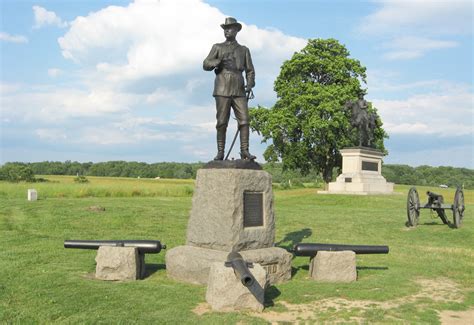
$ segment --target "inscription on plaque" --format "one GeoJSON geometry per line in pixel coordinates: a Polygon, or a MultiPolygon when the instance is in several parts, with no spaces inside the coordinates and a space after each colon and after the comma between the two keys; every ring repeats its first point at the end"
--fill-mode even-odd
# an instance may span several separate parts
{"type": "Polygon", "coordinates": [[[345,183],[351,183],[352,182],[352,178],[350,177],[346,177],[345,179],[345,183]]]}
{"type": "Polygon", "coordinates": [[[254,227],[263,226],[263,193],[259,192],[244,192],[244,227],[254,227]]]}
{"type": "Polygon", "coordinates": [[[373,171],[378,171],[378,163],[374,162],[366,161],[362,161],[362,170],[373,171]]]}
{"type": "Polygon", "coordinates": [[[277,273],[278,267],[278,263],[274,263],[270,264],[262,265],[262,267],[266,270],[267,274],[273,274],[277,273]]]}

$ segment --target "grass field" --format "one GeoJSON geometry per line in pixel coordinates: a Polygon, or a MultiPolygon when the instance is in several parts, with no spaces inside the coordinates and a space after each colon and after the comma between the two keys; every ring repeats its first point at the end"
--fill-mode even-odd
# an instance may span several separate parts
{"type": "MultiPolygon", "coordinates": [[[[293,277],[291,281],[267,289],[267,307],[263,313],[212,313],[205,303],[205,287],[175,282],[167,278],[164,262],[165,252],[155,255],[147,255],[147,267],[150,271],[146,279],[132,282],[105,282],[91,279],[95,268],[95,251],[63,249],[63,239],[159,239],[170,248],[184,244],[186,228],[194,185],[193,180],[163,180],[104,178],[90,177],[88,184],[75,184],[72,177],[43,176],[52,182],[31,184],[13,184],[0,182],[0,323],[63,323],[250,324],[262,324],[273,322],[414,323],[435,324],[446,318],[463,321],[474,315],[474,191],[465,190],[466,213],[461,229],[451,229],[427,210],[422,210],[418,227],[412,229],[405,227],[407,186],[396,186],[397,195],[383,196],[318,195],[316,189],[275,190],[276,245],[287,248],[300,241],[329,243],[390,245],[389,255],[361,255],[357,257],[358,281],[350,284],[330,284],[316,283],[308,278],[308,258],[298,257],[293,260],[293,277]],[[29,203],[25,197],[28,188],[38,189],[39,201],[29,203]],[[92,205],[106,208],[101,212],[89,210],[92,205]]],[[[444,195],[446,202],[453,202],[454,189],[431,189],[444,195]]],[[[428,188],[418,187],[422,203],[426,202],[425,192],[428,188]]]]}

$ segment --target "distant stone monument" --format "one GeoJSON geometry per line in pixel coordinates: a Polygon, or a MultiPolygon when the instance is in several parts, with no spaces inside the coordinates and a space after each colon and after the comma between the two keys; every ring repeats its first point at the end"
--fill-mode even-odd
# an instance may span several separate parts
{"type": "Polygon", "coordinates": [[[393,183],[388,183],[381,173],[383,153],[376,149],[360,147],[341,149],[340,151],[342,158],[342,174],[338,176],[335,182],[328,183],[328,191],[320,191],[317,193],[348,194],[358,194],[362,195],[375,194],[393,194],[393,183]]]}
{"type": "Polygon", "coordinates": [[[351,124],[356,130],[359,142],[359,147],[345,148],[340,150],[342,157],[342,174],[337,177],[336,182],[329,183],[327,191],[318,191],[318,193],[349,194],[359,194],[363,195],[372,194],[393,194],[393,183],[388,183],[382,175],[382,159],[384,155],[382,151],[374,148],[374,132],[376,128],[377,114],[368,111],[368,104],[366,100],[361,97],[356,101],[349,101],[345,104],[345,108],[351,110],[351,124]]]}
{"type": "Polygon", "coordinates": [[[197,172],[195,192],[193,196],[192,207],[188,224],[186,245],[167,250],[166,258],[167,272],[170,277],[182,281],[199,284],[207,284],[211,265],[215,262],[224,263],[229,252],[240,252],[246,261],[259,264],[266,270],[270,284],[281,282],[291,278],[291,263],[292,255],[282,248],[274,247],[275,226],[271,175],[264,171],[258,163],[254,162],[255,157],[248,152],[249,135],[247,97],[254,85],[254,71],[249,50],[236,42],[235,37],[242,27],[235,18],[228,17],[222,25],[226,39],[224,43],[215,44],[203,64],[205,70],[214,71],[216,75],[214,93],[217,115],[217,141],[218,153],[214,159],[197,172]],[[241,145],[241,160],[225,160],[224,154],[226,130],[232,107],[239,125],[241,145]],[[243,71],[246,75],[247,85],[244,85],[243,71]]]}

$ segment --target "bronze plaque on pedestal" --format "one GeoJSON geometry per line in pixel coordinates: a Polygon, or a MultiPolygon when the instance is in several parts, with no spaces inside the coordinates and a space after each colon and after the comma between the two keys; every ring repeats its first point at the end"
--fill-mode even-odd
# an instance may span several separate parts
{"type": "Polygon", "coordinates": [[[378,171],[378,163],[374,162],[366,161],[362,161],[362,170],[373,171],[378,171]]]}
{"type": "Polygon", "coordinates": [[[244,227],[254,227],[263,226],[263,193],[259,192],[244,192],[244,217],[243,219],[244,223],[244,227]]]}

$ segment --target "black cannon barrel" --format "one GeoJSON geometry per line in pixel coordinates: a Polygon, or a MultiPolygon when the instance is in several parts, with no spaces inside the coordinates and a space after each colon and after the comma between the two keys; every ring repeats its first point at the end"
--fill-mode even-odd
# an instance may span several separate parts
{"type": "Polygon", "coordinates": [[[388,246],[380,246],[358,245],[350,245],[332,244],[310,243],[299,243],[294,246],[293,251],[294,255],[299,256],[307,256],[312,257],[316,255],[318,251],[353,251],[357,254],[386,254],[390,251],[388,246]]]}
{"type": "Polygon", "coordinates": [[[426,194],[431,198],[435,199],[439,199],[439,198],[443,199],[443,196],[440,194],[435,193],[430,191],[427,191],[426,194]]]}
{"type": "Polygon", "coordinates": [[[92,249],[97,250],[101,246],[131,247],[137,247],[140,254],[155,254],[160,253],[161,249],[166,249],[166,245],[162,245],[160,241],[156,240],[64,240],[64,248],[88,249],[92,249]]]}
{"type": "Polygon", "coordinates": [[[237,278],[239,279],[244,286],[249,287],[255,282],[254,278],[248,268],[248,264],[242,257],[238,252],[232,252],[228,254],[227,259],[225,265],[233,268],[237,278]]]}
{"type": "Polygon", "coordinates": [[[442,196],[442,195],[435,193],[431,191],[427,191],[426,194],[431,197],[438,197],[442,196]]]}

